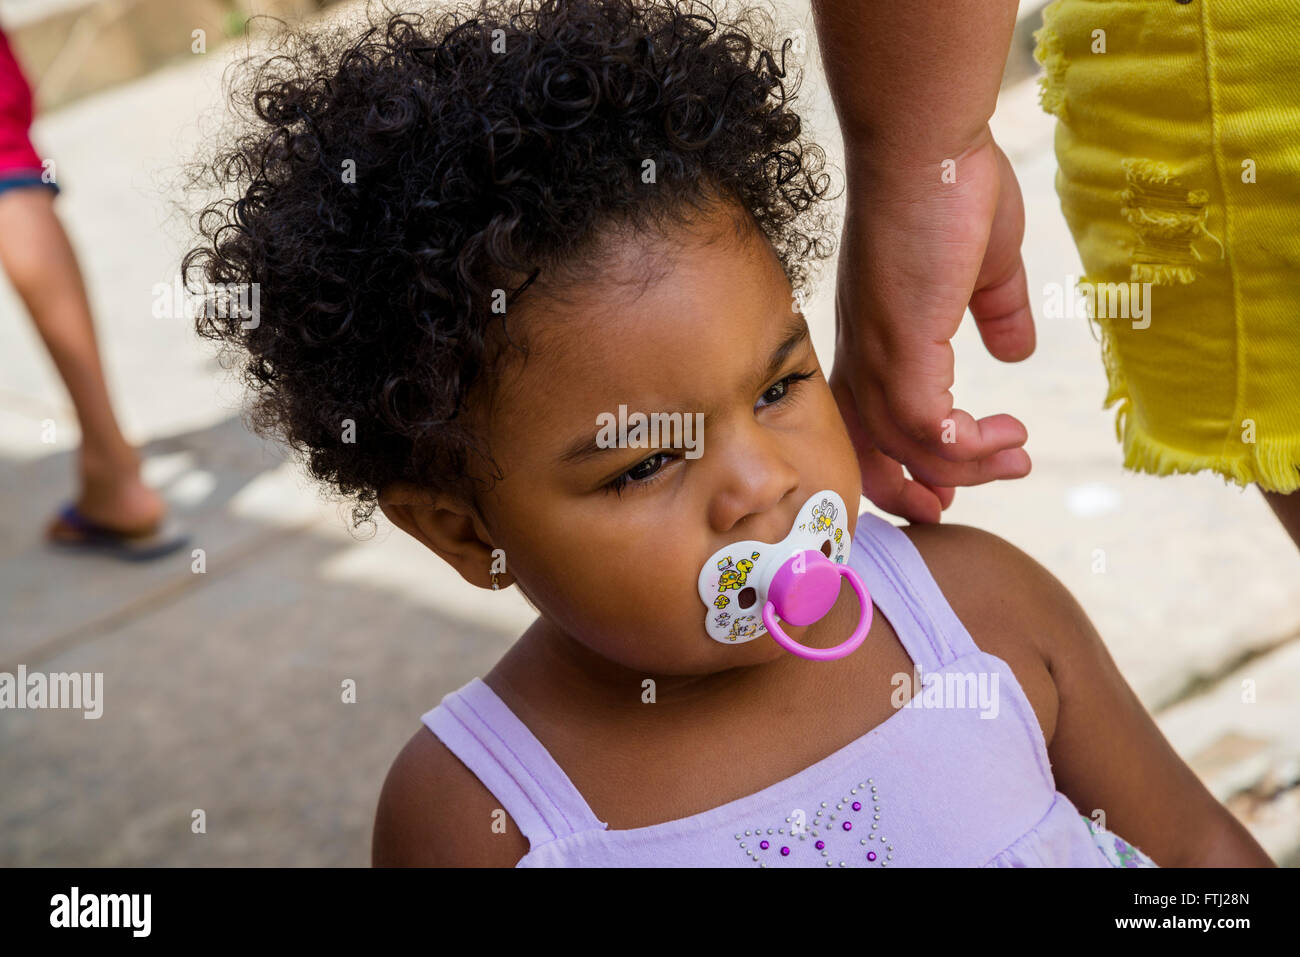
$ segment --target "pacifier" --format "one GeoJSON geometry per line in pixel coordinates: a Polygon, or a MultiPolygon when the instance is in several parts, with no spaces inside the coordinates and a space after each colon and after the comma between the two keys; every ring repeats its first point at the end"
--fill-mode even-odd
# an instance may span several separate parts
{"type": "Polygon", "coordinates": [[[723,644],[747,642],[768,632],[781,647],[802,658],[825,661],[842,657],[856,649],[866,637],[872,618],[873,608],[870,595],[861,579],[845,562],[852,542],[845,527],[845,503],[833,489],[814,493],[800,508],[793,527],[785,539],[775,544],[749,540],[739,541],[718,550],[705,562],[697,580],[700,597],[707,607],[705,625],[709,637],[723,644]],[[861,612],[857,628],[845,642],[828,649],[809,648],[786,635],[777,619],[796,626],[808,625],[825,616],[836,603],[842,579],[846,577],[860,599],[861,612]]]}

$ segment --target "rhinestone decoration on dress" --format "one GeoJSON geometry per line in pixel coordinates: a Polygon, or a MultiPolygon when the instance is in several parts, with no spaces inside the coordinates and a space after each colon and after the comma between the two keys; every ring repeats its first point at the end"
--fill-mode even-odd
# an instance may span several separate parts
{"type": "Polygon", "coordinates": [[[805,867],[815,862],[832,867],[888,866],[894,859],[894,844],[884,835],[880,826],[880,797],[873,778],[866,778],[832,806],[828,801],[821,801],[810,819],[806,815],[801,832],[796,815],[803,809],[796,809],[781,826],[761,826],[735,833],[738,848],[756,864],[763,867],[783,865],[805,867]]]}

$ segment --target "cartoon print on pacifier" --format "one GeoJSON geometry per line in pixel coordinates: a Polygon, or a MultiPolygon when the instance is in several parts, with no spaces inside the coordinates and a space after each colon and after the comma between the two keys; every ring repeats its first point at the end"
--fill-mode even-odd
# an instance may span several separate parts
{"type": "Polygon", "coordinates": [[[733,565],[732,558],[728,556],[718,561],[718,567],[720,574],[718,584],[719,593],[718,597],[714,602],[715,606],[720,609],[725,608],[729,603],[729,597],[720,593],[727,590],[739,590],[745,585],[749,572],[754,568],[754,561],[760,558],[760,552],[754,551],[749,559],[742,559],[733,565]]]}
{"type": "Polygon", "coordinates": [[[799,509],[789,534],[778,544],[745,539],[720,548],[705,562],[697,578],[698,593],[706,606],[705,629],[710,638],[721,643],[742,643],[767,634],[792,653],[806,658],[827,659],[840,657],[856,648],[864,638],[872,615],[870,597],[857,574],[846,563],[852,539],[838,523],[846,509],[842,498],[833,490],[825,489],[809,497],[799,509]],[[859,626],[848,640],[830,649],[809,649],[786,636],[777,620],[800,627],[823,618],[836,603],[843,578],[848,580],[860,600],[859,626]]]}
{"type": "Polygon", "coordinates": [[[727,637],[730,642],[745,641],[758,635],[758,631],[762,626],[754,615],[745,615],[737,618],[731,623],[731,627],[727,637]]]}
{"type": "Polygon", "coordinates": [[[819,505],[813,508],[812,515],[814,522],[814,527],[820,531],[824,531],[833,527],[833,523],[838,511],[828,499],[823,498],[819,505]]]}

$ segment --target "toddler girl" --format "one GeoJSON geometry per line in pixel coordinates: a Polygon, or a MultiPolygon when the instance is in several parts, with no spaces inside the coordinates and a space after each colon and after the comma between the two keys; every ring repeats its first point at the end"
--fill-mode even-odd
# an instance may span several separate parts
{"type": "Polygon", "coordinates": [[[303,450],[313,475],[358,498],[357,519],[382,511],[478,587],[519,587],[539,616],[490,672],[443,696],[394,763],[378,803],[374,863],[464,866],[1128,866],[1270,863],[1260,848],[1172,750],[1121,677],[1080,607],[1045,569],[998,537],[961,525],[898,527],[857,509],[862,485],[856,456],[799,310],[810,264],[832,252],[823,152],[803,135],[771,13],[644,0],[518,2],[373,19],[369,31],[290,35],[239,97],[257,117],[207,168],[241,195],[207,208],[204,245],[185,258],[209,282],[261,284],[259,321],[205,316],[198,329],[244,354],[257,427],[303,450]],[[762,546],[798,536],[841,561],[839,590],[814,621],[762,621],[762,546]],[[690,450],[672,430],[650,446],[604,426],[629,412],[701,423],[690,450]],[[853,653],[813,660],[852,636],[863,640],[853,653]]]}

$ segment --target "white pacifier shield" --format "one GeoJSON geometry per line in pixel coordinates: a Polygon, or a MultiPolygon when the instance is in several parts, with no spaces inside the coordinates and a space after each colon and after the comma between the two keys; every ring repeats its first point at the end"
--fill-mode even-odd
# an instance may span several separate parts
{"type": "Polygon", "coordinates": [[[719,549],[704,564],[698,577],[699,594],[706,607],[705,631],[716,641],[727,644],[746,642],[768,633],[761,616],[771,582],[782,564],[798,552],[807,549],[819,551],[834,563],[846,563],[851,541],[846,526],[846,510],[843,500],[834,490],[826,489],[811,495],[800,508],[789,536],[777,543],[743,540],[719,549]]]}

